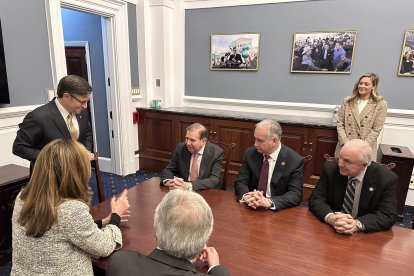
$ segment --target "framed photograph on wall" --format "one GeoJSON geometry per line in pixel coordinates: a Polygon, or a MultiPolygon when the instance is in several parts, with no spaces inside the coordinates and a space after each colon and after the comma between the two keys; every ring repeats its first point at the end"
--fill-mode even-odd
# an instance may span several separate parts
{"type": "Polygon", "coordinates": [[[357,31],[338,31],[336,32],[323,31],[319,32],[294,33],[294,39],[292,53],[291,72],[310,73],[336,73],[351,74],[353,55],[356,42],[357,31]]]}
{"type": "Polygon", "coordinates": [[[401,76],[414,76],[414,30],[412,29],[410,30],[406,30],[405,33],[404,40],[402,48],[401,56],[399,66],[398,75],[401,76]]]}
{"type": "Polygon", "coordinates": [[[260,33],[243,33],[225,34],[213,33],[211,35],[210,70],[227,70],[250,71],[258,71],[259,49],[260,33]]]}

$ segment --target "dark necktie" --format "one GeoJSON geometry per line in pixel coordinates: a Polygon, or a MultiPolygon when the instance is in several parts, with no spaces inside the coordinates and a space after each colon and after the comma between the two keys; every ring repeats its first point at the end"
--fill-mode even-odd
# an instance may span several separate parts
{"type": "Polygon", "coordinates": [[[261,191],[263,191],[263,194],[266,198],[266,193],[268,181],[269,173],[269,160],[270,156],[268,155],[264,155],[264,159],[261,170],[258,186],[258,190],[261,191]]]}
{"type": "Polygon", "coordinates": [[[354,177],[350,177],[348,180],[347,189],[346,187],[346,192],[343,203],[342,208],[342,213],[350,214],[352,215],[353,204],[354,200],[356,183],[356,178],[354,177]]]}

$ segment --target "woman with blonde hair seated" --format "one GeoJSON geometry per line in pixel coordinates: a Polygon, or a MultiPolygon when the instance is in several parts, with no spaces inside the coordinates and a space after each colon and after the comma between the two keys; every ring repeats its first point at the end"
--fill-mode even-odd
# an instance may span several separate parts
{"type": "Polygon", "coordinates": [[[88,184],[91,171],[90,161],[84,146],[75,141],[58,139],[51,142],[44,147],[38,156],[30,182],[17,196],[15,203],[12,220],[13,231],[12,235],[13,255],[11,275],[93,275],[91,256],[107,256],[122,246],[122,235],[118,225],[129,217],[129,205],[126,189],[118,198],[112,197],[111,202],[112,213],[101,221],[95,222],[89,212],[90,197],[91,193],[88,184]]]}

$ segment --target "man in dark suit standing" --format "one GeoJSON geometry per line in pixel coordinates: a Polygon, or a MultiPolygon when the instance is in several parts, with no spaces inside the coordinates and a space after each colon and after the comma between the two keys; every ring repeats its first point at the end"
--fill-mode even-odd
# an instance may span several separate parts
{"type": "Polygon", "coordinates": [[[94,158],[91,152],[93,144],[92,139],[92,133],[88,113],[86,109],[92,92],[92,88],[87,81],[80,77],[75,75],[69,75],[62,78],[59,83],[57,89],[57,98],[55,98],[48,103],[35,109],[27,114],[19,127],[16,138],[13,145],[13,153],[22,158],[29,160],[32,168],[41,149],[49,142],[56,139],[73,139],[83,144],[89,152],[90,159],[94,158]]]}
{"type": "Polygon", "coordinates": [[[297,206],[301,202],[302,196],[303,174],[303,169],[304,159],[291,149],[286,146],[281,144],[282,129],[277,121],[272,119],[265,119],[257,124],[254,132],[255,142],[254,146],[246,150],[243,161],[242,166],[235,183],[235,191],[238,201],[244,203],[253,208],[263,208],[277,211],[285,208],[297,206]]]}
{"type": "Polygon", "coordinates": [[[185,142],[177,144],[172,160],[161,173],[161,183],[167,186],[171,189],[180,188],[190,190],[198,190],[218,187],[220,182],[220,176],[223,157],[223,150],[217,145],[207,142],[207,129],[199,123],[195,123],[186,128],[185,142]]]}
{"type": "Polygon", "coordinates": [[[309,200],[309,208],[314,215],[319,219],[331,225],[338,233],[347,234],[352,234],[357,231],[364,231],[368,232],[386,230],[392,227],[395,222],[397,214],[396,209],[396,204],[395,187],[398,181],[398,176],[379,163],[371,162],[372,149],[366,141],[358,139],[347,141],[340,151],[339,161],[330,161],[325,163],[323,171],[317,184],[313,191],[309,200]]]}
{"type": "Polygon", "coordinates": [[[225,276],[230,275],[227,269],[219,263],[219,255],[214,247],[207,247],[207,242],[213,230],[213,217],[211,209],[203,197],[196,193],[187,190],[177,189],[166,194],[155,210],[154,223],[157,246],[148,256],[132,251],[120,251],[113,254],[109,261],[106,275],[110,276],[155,275],[207,275],[202,273],[198,273],[192,263],[202,261],[207,261],[209,268],[207,274],[225,276]]]}
{"type": "Polygon", "coordinates": [[[324,68],[328,70],[328,71],[332,71],[333,70],[332,63],[333,56],[333,52],[330,48],[329,44],[325,44],[323,47],[323,48],[320,55],[320,68],[324,68]]]}

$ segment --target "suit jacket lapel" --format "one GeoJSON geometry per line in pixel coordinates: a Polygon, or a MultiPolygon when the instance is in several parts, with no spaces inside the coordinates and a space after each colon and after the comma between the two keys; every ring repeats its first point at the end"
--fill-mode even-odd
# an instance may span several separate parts
{"type": "Polygon", "coordinates": [[[377,187],[375,183],[376,183],[376,176],[371,166],[368,166],[368,167],[364,176],[363,182],[362,185],[361,192],[358,209],[358,213],[362,210],[366,210],[374,193],[375,193],[377,187]]]}
{"type": "Polygon", "coordinates": [[[202,179],[205,172],[208,161],[212,159],[212,151],[209,142],[207,142],[204,149],[200,165],[199,172],[199,178],[202,179]]]}
{"type": "Polygon", "coordinates": [[[287,159],[285,147],[282,145],[277,159],[276,162],[271,179],[271,184],[273,183],[277,184],[282,176],[286,165],[288,161],[287,159]]]}
{"type": "Polygon", "coordinates": [[[334,202],[337,202],[337,208],[339,208],[338,212],[342,206],[346,191],[348,181],[348,177],[344,176],[339,173],[339,167],[337,167],[338,173],[334,173],[333,186],[333,190],[334,198],[335,198],[334,202]]]}
{"type": "Polygon", "coordinates": [[[197,272],[194,267],[189,260],[174,257],[159,249],[154,249],[150,254],[148,257],[152,259],[163,263],[183,270],[191,271],[197,273],[197,272]]]}
{"type": "Polygon", "coordinates": [[[82,135],[84,135],[84,133],[83,133],[85,129],[84,123],[84,119],[83,121],[82,116],[86,116],[86,113],[85,115],[77,114],[76,116],[79,128],[79,136],[78,140],[81,140],[82,135]]]}
{"type": "Polygon", "coordinates": [[[186,145],[184,144],[183,162],[182,166],[183,170],[184,180],[187,181],[188,181],[189,176],[189,172],[191,159],[192,154],[191,153],[188,149],[186,145]]]}
{"type": "Polygon", "coordinates": [[[359,112],[358,108],[358,104],[355,102],[353,102],[350,106],[351,112],[357,123],[357,127],[360,128],[359,112]]]}
{"type": "Polygon", "coordinates": [[[52,101],[49,102],[49,106],[50,112],[52,119],[57,127],[57,128],[61,133],[62,137],[65,139],[71,139],[70,133],[68,129],[67,125],[62,116],[56,105],[56,104],[53,99],[52,101]]]}
{"type": "MultiPolygon", "coordinates": [[[[374,109],[376,105],[372,100],[373,99],[369,99],[368,103],[367,104],[360,114],[359,117],[361,120],[370,113],[371,113],[373,109],[374,109]]],[[[358,121],[360,121],[359,119],[358,121]]]]}

